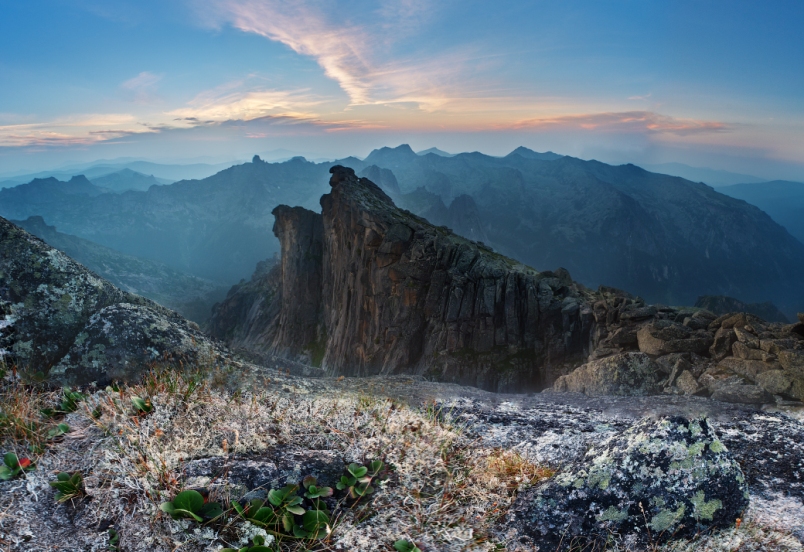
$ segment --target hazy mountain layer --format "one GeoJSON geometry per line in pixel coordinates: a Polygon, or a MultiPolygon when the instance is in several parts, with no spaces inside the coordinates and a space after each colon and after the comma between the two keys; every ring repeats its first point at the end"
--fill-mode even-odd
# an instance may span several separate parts
{"type": "Polygon", "coordinates": [[[154,186],[145,191],[129,191],[121,194],[107,193],[82,178],[83,193],[70,193],[66,184],[50,179],[0,191],[0,215],[21,221],[37,214],[60,230],[133,256],[162,262],[178,270],[203,278],[230,285],[251,274],[256,263],[278,251],[278,243],[271,232],[274,220],[271,210],[282,202],[311,206],[317,205],[318,199],[327,189],[328,165],[309,163],[300,158],[277,164],[265,163],[256,158],[254,162],[234,166],[206,179],[182,181],[166,186],[154,186]]]}
{"type": "Polygon", "coordinates": [[[48,226],[41,217],[35,216],[23,221],[12,222],[85,266],[122,290],[148,298],[179,313],[186,318],[202,324],[209,318],[213,304],[225,297],[227,289],[211,282],[178,271],[162,263],[123,254],[85,239],[59,232],[54,226],[48,226]]]}
{"type": "Polygon", "coordinates": [[[777,222],[783,226],[795,237],[800,241],[804,242],[804,183],[785,181],[772,181],[770,182],[741,184],[720,188],[719,191],[729,196],[743,200],[758,207],[767,213],[777,222]]]}
{"type": "MultiPolygon", "coordinates": [[[[616,166],[519,148],[504,158],[469,152],[449,157],[434,154],[418,155],[407,146],[374,150],[364,161],[353,157],[338,162],[376,181],[402,207],[538,269],[565,267],[585,286],[610,285],[637,293],[651,302],[692,305],[699,295],[727,295],[749,303],[773,302],[789,315],[804,307],[804,246],[758,208],[681,178],[647,172],[632,165],[616,166]]],[[[278,251],[278,242],[271,234],[274,207],[281,203],[317,209],[318,199],[326,190],[328,163],[315,164],[298,157],[280,164],[256,161],[235,166],[203,180],[182,181],[141,192],[109,193],[83,179],[65,186],[51,179],[0,191],[0,215],[21,220],[36,214],[63,231],[135,256],[163,262],[183,272],[224,283],[233,283],[251,274],[256,263],[278,251]]]]}
{"type": "Polygon", "coordinates": [[[433,155],[418,156],[407,146],[375,150],[363,163],[391,169],[404,196],[399,204],[439,224],[455,224],[445,209],[461,194],[473,197],[483,233],[495,248],[538,269],[560,266],[567,268],[577,280],[589,286],[610,285],[642,295],[650,301],[671,304],[693,304],[699,295],[729,295],[747,302],[772,301],[790,315],[804,305],[804,288],[801,278],[804,268],[804,246],[758,208],[681,178],[651,173],[633,165],[613,166],[598,162],[531,152],[522,148],[502,159],[469,152],[449,158],[433,155]]]}
{"type": "Polygon", "coordinates": [[[164,179],[158,179],[152,175],[147,175],[128,169],[124,169],[119,171],[102,176],[96,177],[91,180],[93,184],[111,191],[119,193],[131,190],[144,191],[154,185],[170,184],[172,181],[164,179]]]}

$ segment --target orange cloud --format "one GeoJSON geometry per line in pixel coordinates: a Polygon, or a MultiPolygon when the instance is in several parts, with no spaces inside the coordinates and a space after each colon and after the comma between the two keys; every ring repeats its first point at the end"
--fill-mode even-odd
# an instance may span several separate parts
{"type": "Polygon", "coordinates": [[[726,132],[732,130],[731,126],[722,122],[678,118],[647,111],[633,111],[629,112],[611,112],[543,117],[532,118],[519,121],[501,128],[508,129],[572,129],[599,130],[611,132],[633,132],[666,133],[684,136],[696,134],[726,132]]]}

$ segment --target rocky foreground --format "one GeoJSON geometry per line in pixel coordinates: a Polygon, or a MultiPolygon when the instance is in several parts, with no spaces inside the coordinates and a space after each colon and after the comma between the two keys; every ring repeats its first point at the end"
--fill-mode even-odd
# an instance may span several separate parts
{"type": "Polygon", "coordinates": [[[693,397],[591,398],[575,394],[503,395],[408,377],[312,378],[289,376],[285,371],[233,364],[232,369],[210,373],[204,383],[195,376],[167,372],[147,378],[145,385],[89,393],[78,410],[63,417],[71,432],[55,439],[35,459],[37,469],[0,484],[0,541],[7,551],[108,550],[112,534],[120,551],[216,551],[247,546],[254,535],[263,534],[272,550],[347,550],[390,551],[402,539],[426,551],[491,550],[804,550],[804,424],[787,414],[693,397]],[[240,519],[231,504],[244,503],[312,475],[322,484],[334,487],[350,462],[366,465],[379,458],[388,469],[370,496],[356,503],[340,490],[326,500],[333,522],[318,539],[298,539],[240,519]],[[187,488],[201,489],[228,511],[227,517],[213,521],[173,520],[159,506],[187,488]],[[59,505],[49,484],[58,471],[83,474],[84,493],[59,505]],[[148,398],[153,410],[138,414],[130,399],[135,396],[148,398]]]}

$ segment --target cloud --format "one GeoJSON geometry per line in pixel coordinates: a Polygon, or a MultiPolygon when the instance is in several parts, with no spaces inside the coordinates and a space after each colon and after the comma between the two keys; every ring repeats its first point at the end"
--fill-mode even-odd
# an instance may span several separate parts
{"type": "Polygon", "coordinates": [[[686,136],[698,134],[726,132],[732,130],[731,126],[723,122],[676,118],[648,111],[633,111],[629,112],[612,112],[544,117],[526,119],[504,127],[510,129],[572,129],[595,130],[614,132],[639,132],[672,134],[680,136],[686,136]]]}
{"type": "Polygon", "coordinates": [[[322,100],[310,94],[305,90],[286,91],[282,90],[233,90],[243,83],[228,83],[214,89],[200,93],[184,107],[165,112],[175,121],[189,125],[195,125],[203,123],[217,123],[233,120],[241,120],[246,121],[269,116],[291,118],[302,120],[312,120],[318,117],[312,109],[321,104],[322,100]]]}
{"type": "Polygon", "coordinates": [[[88,145],[129,135],[155,132],[152,128],[138,124],[133,116],[125,114],[89,114],[58,119],[52,121],[22,124],[0,125],[0,146],[11,147],[88,145]]]}
{"type": "Polygon", "coordinates": [[[627,99],[633,101],[646,101],[650,98],[652,94],[650,93],[649,93],[645,95],[637,95],[628,97],[627,99]]]}
{"type": "Polygon", "coordinates": [[[158,99],[156,92],[156,85],[162,79],[162,75],[158,75],[145,71],[140,73],[136,76],[121,83],[119,87],[126,99],[138,103],[150,103],[158,99]]]}
{"type": "Polygon", "coordinates": [[[430,111],[449,103],[449,98],[461,88],[459,77],[473,61],[466,51],[409,53],[396,56],[400,44],[410,45],[407,41],[429,20],[435,8],[431,0],[386,0],[378,5],[370,4],[353,11],[359,17],[370,18],[361,24],[353,22],[346,11],[334,3],[308,0],[198,0],[195,5],[207,24],[214,27],[229,24],[244,32],[257,34],[285,45],[297,53],[315,60],[327,76],[335,81],[348,96],[351,106],[411,103],[430,111]]]}

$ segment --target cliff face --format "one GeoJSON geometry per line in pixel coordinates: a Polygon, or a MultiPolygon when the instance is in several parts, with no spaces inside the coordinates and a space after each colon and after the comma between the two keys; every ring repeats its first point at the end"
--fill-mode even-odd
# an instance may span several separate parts
{"type": "Polygon", "coordinates": [[[540,273],[396,207],[382,190],[366,178],[358,179],[350,168],[333,167],[331,181],[332,191],[321,199],[322,215],[299,208],[277,207],[274,231],[282,244],[281,289],[274,299],[281,305],[269,328],[258,328],[240,321],[239,334],[271,336],[259,346],[263,351],[318,360],[330,374],[357,375],[411,373],[497,390],[540,389],[588,356],[593,314],[583,293],[566,272],[540,273]]]}

